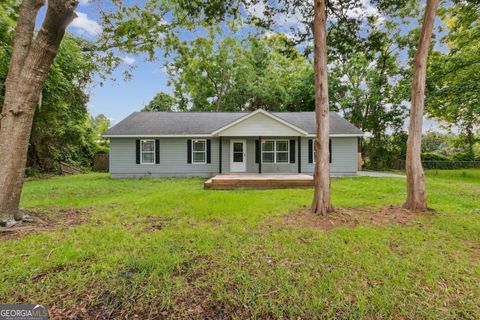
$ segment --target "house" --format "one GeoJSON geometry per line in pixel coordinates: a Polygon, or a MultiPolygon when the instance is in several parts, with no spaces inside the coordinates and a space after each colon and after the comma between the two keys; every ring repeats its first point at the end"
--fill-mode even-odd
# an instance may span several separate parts
{"type": "MultiPolygon", "coordinates": [[[[222,173],[297,173],[312,174],[314,169],[314,153],[313,140],[315,136],[316,123],[314,112],[268,112],[261,109],[251,112],[135,112],[103,134],[110,139],[110,174],[115,178],[139,177],[186,176],[210,177],[222,173]]],[[[330,112],[330,165],[331,174],[340,175],[356,175],[358,170],[359,148],[359,139],[363,136],[363,132],[334,112],[330,112]]]]}

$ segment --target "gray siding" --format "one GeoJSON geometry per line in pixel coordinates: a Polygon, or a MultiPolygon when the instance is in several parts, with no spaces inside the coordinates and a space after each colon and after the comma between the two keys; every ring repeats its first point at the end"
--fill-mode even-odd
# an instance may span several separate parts
{"type": "Polygon", "coordinates": [[[136,139],[122,138],[112,138],[110,141],[110,172],[113,177],[123,178],[124,177],[140,177],[183,176],[194,176],[207,177],[212,176],[218,173],[219,147],[218,138],[211,138],[211,164],[191,164],[187,163],[187,138],[160,138],[160,164],[136,164],[136,147],[135,143],[136,139]]]}
{"type": "MultiPolygon", "coordinates": [[[[358,137],[332,137],[332,161],[330,165],[330,173],[337,175],[356,175],[358,170],[357,169],[358,164],[357,160],[358,154],[358,137]]],[[[308,140],[311,138],[302,138],[302,172],[304,173],[313,174],[314,167],[314,163],[308,163],[308,140]]]]}
{"type": "MultiPolygon", "coordinates": [[[[211,164],[187,164],[187,138],[160,138],[160,164],[136,164],[136,152],[135,139],[129,138],[111,138],[110,143],[110,172],[113,178],[138,177],[189,176],[209,177],[219,173],[219,138],[211,138],[211,164]]],[[[332,138],[332,154],[331,173],[338,175],[355,175],[357,171],[357,137],[346,137],[344,138],[332,138]]],[[[274,139],[296,140],[296,148],[295,163],[275,164],[262,164],[262,173],[298,173],[298,152],[297,137],[275,137],[274,139]]],[[[235,137],[234,139],[245,139],[247,143],[247,172],[258,173],[258,165],[255,161],[255,137],[235,137]]],[[[230,173],[230,137],[222,137],[222,173],[230,173]]],[[[312,174],[314,167],[313,163],[308,163],[308,138],[302,138],[301,149],[302,164],[301,162],[302,173],[312,174]]],[[[267,139],[269,137],[261,137],[267,139]]]]}

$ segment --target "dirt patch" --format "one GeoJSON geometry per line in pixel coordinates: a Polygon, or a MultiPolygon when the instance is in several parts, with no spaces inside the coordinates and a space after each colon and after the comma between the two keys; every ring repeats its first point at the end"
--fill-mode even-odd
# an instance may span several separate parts
{"type": "MultiPolygon", "coordinates": [[[[56,297],[57,303],[49,308],[50,318],[55,320],[66,319],[212,319],[250,318],[245,309],[232,302],[220,299],[216,296],[207,279],[208,275],[219,267],[212,256],[198,255],[181,263],[174,268],[171,275],[173,279],[177,279],[180,285],[171,294],[170,301],[162,300],[162,296],[155,291],[137,290],[132,288],[146,287],[150,284],[139,284],[136,274],[143,271],[130,268],[123,269],[109,279],[117,283],[103,285],[99,283],[92,284],[87,294],[76,299],[68,294],[66,289],[56,297]],[[113,292],[110,288],[116,288],[113,292]]],[[[39,276],[43,276],[43,272],[39,276]]]]}
{"type": "Polygon", "coordinates": [[[377,210],[366,207],[340,208],[336,208],[334,212],[326,216],[313,215],[307,208],[300,211],[296,211],[286,216],[282,222],[282,225],[291,226],[299,226],[307,228],[314,228],[326,231],[339,227],[347,227],[352,228],[361,225],[376,225],[380,226],[391,225],[406,225],[421,216],[429,215],[426,213],[413,212],[398,206],[388,206],[377,210]]]}
{"type": "Polygon", "coordinates": [[[90,209],[78,209],[74,208],[62,209],[55,209],[30,210],[23,210],[24,214],[24,220],[19,222],[11,227],[0,227],[0,240],[6,240],[20,238],[24,236],[34,234],[39,232],[55,230],[55,229],[66,228],[81,224],[87,221],[88,215],[91,211],[90,209]]]}
{"type": "Polygon", "coordinates": [[[475,263],[479,263],[480,261],[480,240],[477,240],[469,239],[464,241],[467,248],[467,251],[469,255],[469,258],[470,262],[475,263]]]}
{"type": "Polygon", "coordinates": [[[152,232],[162,230],[164,229],[174,222],[180,218],[177,216],[159,216],[150,215],[137,218],[135,220],[124,223],[124,226],[130,230],[137,226],[141,226],[141,232],[152,232]]]}

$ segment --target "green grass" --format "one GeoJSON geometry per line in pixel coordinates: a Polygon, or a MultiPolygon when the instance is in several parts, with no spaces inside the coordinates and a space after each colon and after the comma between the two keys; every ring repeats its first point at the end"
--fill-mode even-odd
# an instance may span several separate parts
{"type": "MultiPolygon", "coordinates": [[[[317,229],[281,225],[281,216],[310,205],[313,190],[269,190],[207,191],[202,189],[203,179],[163,179],[111,180],[107,174],[90,174],[26,182],[21,203],[23,208],[44,210],[56,216],[59,208],[90,208],[88,222],[76,226],[38,233],[17,239],[0,241],[0,303],[44,303],[62,309],[79,310],[84,307],[91,314],[126,315],[129,319],[138,313],[143,319],[155,316],[190,318],[216,317],[259,318],[383,318],[480,319],[480,170],[427,171],[428,205],[435,210],[431,217],[423,217],[406,226],[362,226],[354,228],[339,228],[326,232],[317,229]],[[31,277],[44,273],[44,277],[31,277]]],[[[332,181],[332,201],[336,207],[368,206],[374,208],[401,204],[405,197],[405,178],[338,178],[332,181]]]]}

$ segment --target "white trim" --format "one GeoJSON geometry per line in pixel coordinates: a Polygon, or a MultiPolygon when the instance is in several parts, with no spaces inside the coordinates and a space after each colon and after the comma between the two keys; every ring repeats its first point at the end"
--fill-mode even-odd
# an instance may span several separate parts
{"type": "MultiPolygon", "coordinates": [[[[260,141],[261,161],[262,164],[290,164],[290,140],[286,139],[272,139],[266,138],[268,139],[263,139],[260,141]],[[273,141],[274,143],[274,148],[273,153],[274,157],[273,158],[273,162],[264,162],[263,155],[264,151],[263,150],[263,142],[265,142],[266,141],[273,141]],[[286,150],[287,156],[287,161],[285,162],[278,162],[277,159],[277,142],[279,141],[288,143],[287,144],[287,152],[286,150]]],[[[268,153],[272,153],[272,151],[265,151],[268,153]]],[[[285,151],[284,151],[280,151],[278,152],[285,153],[285,151]]]]}
{"type": "Polygon", "coordinates": [[[174,138],[178,137],[185,138],[201,138],[212,137],[212,135],[210,134],[197,135],[193,134],[185,135],[178,135],[174,134],[170,135],[148,135],[136,134],[134,135],[102,135],[102,137],[109,138],[135,138],[139,139],[146,138],[174,138]]]}
{"type": "Polygon", "coordinates": [[[156,164],[156,141],[153,139],[140,139],[140,164],[143,165],[152,165],[156,164]],[[146,142],[153,142],[153,151],[145,151],[145,153],[153,153],[153,162],[149,163],[144,163],[143,160],[143,152],[144,154],[143,148],[143,144],[144,140],[146,142]]]}
{"type": "Polygon", "coordinates": [[[207,164],[207,140],[205,139],[192,139],[191,155],[192,159],[192,164],[207,164]],[[202,162],[195,162],[194,155],[194,153],[200,153],[203,151],[194,151],[194,144],[195,142],[199,142],[202,141],[204,142],[204,152],[203,150],[204,156],[204,161],[202,162]]]}
{"type": "Polygon", "coordinates": [[[247,140],[245,139],[230,139],[230,171],[233,172],[247,172],[247,140]],[[241,171],[237,170],[233,170],[234,168],[234,151],[233,146],[235,142],[241,142],[243,146],[242,145],[243,151],[243,156],[242,169],[241,171]]]}
{"type": "Polygon", "coordinates": [[[239,123],[244,121],[254,116],[259,113],[263,114],[273,119],[294,130],[300,133],[305,136],[309,134],[305,131],[293,125],[277,116],[273,115],[273,114],[262,109],[258,109],[254,111],[218,129],[213,132],[212,131],[212,136],[216,136],[221,132],[238,124],[239,123]]]}

